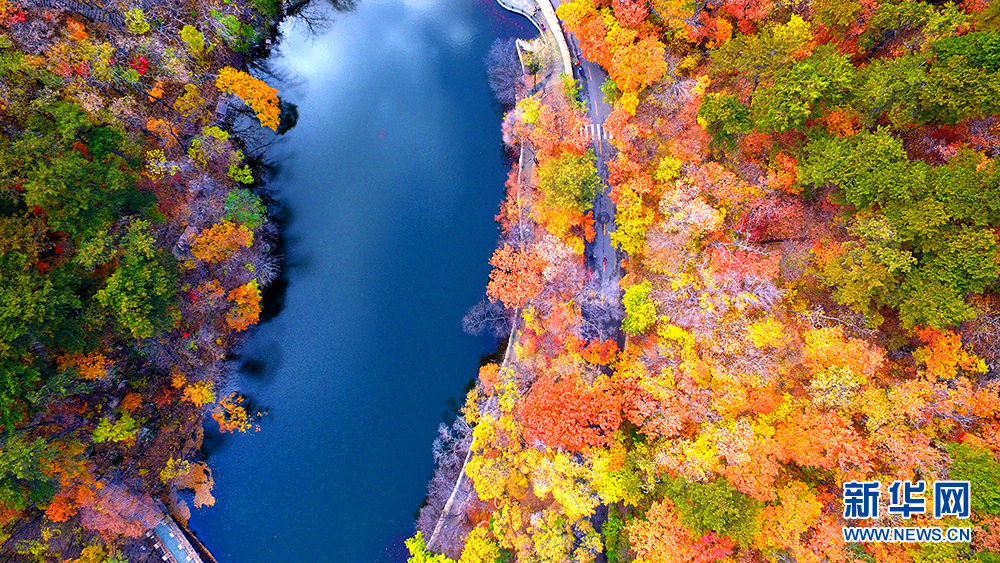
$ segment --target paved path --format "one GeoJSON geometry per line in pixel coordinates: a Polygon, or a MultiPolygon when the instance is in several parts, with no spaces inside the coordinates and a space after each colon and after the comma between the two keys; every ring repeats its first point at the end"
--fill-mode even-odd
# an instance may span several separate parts
{"type": "MultiPolygon", "coordinates": [[[[600,291],[603,298],[616,301],[620,300],[619,282],[621,275],[620,261],[624,256],[610,240],[610,235],[616,228],[615,217],[616,209],[608,194],[610,187],[607,182],[608,176],[607,160],[612,157],[614,151],[610,142],[610,137],[603,128],[603,124],[613,108],[605,101],[601,87],[609,75],[599,64],[586,60],[582,55],[577,38],[571,33],[565,33],[574,65],[574,77],[581,82],[580,94],[592,123],[586,132],[597,157],[596,165],[602,182],[602,191],[596,195],[593,206],[597,235],[594,241],[586,250],[589,268],[600,276],[600,291]]],[[[617,334],[621,319],[614,319],[618,326],[606,327],[617,334]]],[[[562,0],[552,0],[557,8],[562,0]]]]}
{"type": "Polygon", "coordinates": [[[538,30],[541,35],[543,32],[541,22],[545,20],[535,0],[497,0],[501,7],[507,10],[521,15],[528,19],[538,30]]]}
{"type": "MultiPolygon", "coordinates": [[[[553,12],[561,4],[560,0],[536,0],[549,23],[549,30],[556,38],[564,66],[570,66],[575,78],[581,81],[581,94],[592,123],[580,133],[588,136],[597,156],[596,164],[603,189],[596,195],[593,207],[597,233],[594,242],[587,245],[588,267],[599,275],[601,295],[617,304],[621,297],[619,282],[621,274],[620,257],[624,255],[611,243],[610,235],[615,229],[615,206],[609,196],[607,160],[613,153],[609,135],[603,128],[604,121],[611,112],[611,106],[604,101],[601,86],[609,75],[598,65],[582,58],[576,38],[571,34],[563,35],[561,24],[553,12]]],[[[472,491],[471,479],[464,479],[466,466],[474,450],[474,442],[469,449],[453,490],[426,545],[429,551],[439,552],[438,541],[443,530],[450,526],[461,525],[460,520],[472,491]]],[[[515,311],[515,322],[500,371],[509,369],[521,311],[515,311]]],[[[537,18],[527,15],[528,9],[524,0],[497,0],[503,7],[526,16],[538,25],[537,18]]],[[[531,147],[522,147],[521,172],[522,181],[533,163],[533,154],[524,154],[531,147]]],[[[621,318],[611,318],[609,333],[618,335],[619,345],[623,344],[623,336],[620,330],[621,318]]],[[[603,511],[594,517],[598,531],[606,516],[603,511]]],[[[597,559],[598,563],[608,561],[602,552],[597,559]]]]}
{"type": "MultiPolygon", "coordinates": [[[[599,290],[602,298],[613,303],[612,311],[618,311],[622,293],[619,284],[622,272],[619,261],[626,256],[610,241],[610,235],[616,228],[616,205],[610,200],[609,192],[607,160],[614,155],[608,134],[602,135],[603,125],[612,108],[605,100],[601,88],[608,75],[600,65],[583,58],[577,38],[571,33],[567,33],[566,38],[573,58],[575,78],[581,81],[580,93],[592,122],[588,132],[588,138],[595,149],[598,174],[602,182],[602,189],[595,197],[593,206],[597,232],[594,242],[587,246],[588,265],[599,277],[599,290]]],[[[613,313],[605,328],[608,334],[613,334],[620,347],[624,346],[624,334],[621,328],[622,317],[613,313]]],[[[607,517],[607,507],[602,503],[591,517],[591,522],[600,534],[607,517]]],[[[595,559],[595,563],[607,563],[607,556],[603,551],[595,559]]],[[[557,7],[562,0],[552,0],[557,7]]]]}
{"type": "Polygon", "coordinates": [[[567,75],[572,74],[572,64],[570,52],[566,39],[563,32],[561,22],[556,15],[555,10],[558,5],[558,0],[537,0],[541,11],[549,27],[549,30],[555,39],[563,67],[562,72],[567,75]]]}
{"type": "Polygon", "coordinates": [[[525,17],[537,28],[547,44],[551,46],[553,41],[559,54],[560,63],[562,67],[561,71],[566,74],[572,74],[572,66],[569,47],[561,30],[560,22],[555,13],[555,7],[551,0],[497,0],[501,7],[525,17]]]}
{"type": "MultiPolygon", "coordinates": [[[[466,516],[466,507],[474,489],[474,485],[471,479],[465,479],[467,465],[471,458],[475,449],[475,443],[473,438],[466,455],[455,484],[430,537],[425,544],[427,550],[437,554],[443,551],[437,544],[442,532],[453,526],[461,527],[466,516]]],[[[516,353],[513,353],[520,323],[521,309],[514,311],[514,321],[500,369],[501,374],[511,369],[511,363],[516,361],[516,353]]]]}

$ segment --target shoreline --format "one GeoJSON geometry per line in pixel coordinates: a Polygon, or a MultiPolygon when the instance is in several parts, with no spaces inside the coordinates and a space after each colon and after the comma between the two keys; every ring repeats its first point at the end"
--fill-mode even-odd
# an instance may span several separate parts
{"type": "MultiPolygon", "coordinates": [[[[7,510],[1,552],[11,556],[32,544],[68,559],[85,553],[139,553],[150,548],[142,534],[156,522],[161,497],[184,528],[189,507],[174,495],[179,488],[195,490],[195,505],[211,503],[211,473],[198,456],[204,424],[211,416],[225,432],[252,429],[256,415],[246,412],[225,373],[229,354],[259,317],[260,290],[276,277],[276,264],[266,249],[277,236],[255,191],[261,184],[239,150],[255,143],[253,136],[230,136],[233,120],[248,119],[278,129],[278,95],[239,69],[266,51],[283,12],[275,19],[236,4],[221,11],[195,13],[186,20],[204,26],[199,17],[213,18],[239,34],[227,35],[159,17],[156,6],[149,12],[23,3],[0,14],[7,24],[3,47],[15,57],[4,72],[4,86],[22,79],[9,69],[42,77],[21,98],[4,100],[4,132],[17,147],[33,136],[47,135],[46,126],[16,113],[24,102],[55,92],[57,103],[44,113],[77,133],[72,147],[54,143],[48,155],[18,154],[13,158],[36,158],[37,168],[23,170],[29,175],[56,163],[73,162],[85,174],[109,174],[99,188],[120,181],[124,211],[97,224],[81,222],[59,199],[37,199],[35,183],[16,190],[12,204],[1,205],[0,222],[34,221],[40,233],[51,228],[33,275],[43,280],[57,272],[56,285],[80,277],[88,282],[67,288],[87,307],[86,338],[35,346],[44,353],[34,360],[43,378],[62,377],[80,382],[43,403],[24,402],[30,424],[8,425],[14,439],[39,439],[48,463],[33,481],[18,477],[25,491],[54,486],[7,510]],[[88,259],[85,253],[94,237],[105,237],[103,254],[88,259]],[[81,525],[82,544],[61,528],[81,525]],[[20,218],[21,196],[36,203],[20,218]],[[65,404],[82,405],[67,416],[65,404]]],[[[193,534],[186,532],[206,558],[214,560],[193,534]]],[[[97,198],[83,207],[97,209],[110,204],[97,198]]],[[[8,172],[3,181],[20,183],[19,172],[8,172]]],[[[20,345],[20,341],[4,341],[0,353],[20,345]]],[[[92,191],[92,198],[110,197],[92,191]]]]}

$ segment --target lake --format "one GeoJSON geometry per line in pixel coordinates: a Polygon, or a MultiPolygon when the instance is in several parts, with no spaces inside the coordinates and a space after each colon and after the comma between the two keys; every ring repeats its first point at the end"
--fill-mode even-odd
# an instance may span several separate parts
{"type": "Polygon", "coordinates": [[[276,84],[283,98],[298,105],[299,123],[268,152],[280,168],[270,186],[286,217],[284,290],[269,305],[281,304],[277,315],[257,327],[237,353],[243,367],[238,387],[267,412],[258,433],[219,436],[214,421],[207,423],[206,451],[214,474],[217,505],[194,511],[190,526],[221,563],[321,562],[325,561],[374,563],[406,560],[402,540],[413,533],[413,520],[432,470],[431,445],[440,422],[476,374],[481,356],[494,350],[494,341],[461,333],[462,314],[483,296],[498,231],[493,219],[501,201],[508,167],[501,141],[500,112],[488,88],[483,57],[496,36],[530,37],[535,33],[526,20],[502,10],[493,0],[361,0],[353,12],[329,13],[335,22],[318,35],[296,20],[285,21],[272,61],[285,77],[276,84]]]}

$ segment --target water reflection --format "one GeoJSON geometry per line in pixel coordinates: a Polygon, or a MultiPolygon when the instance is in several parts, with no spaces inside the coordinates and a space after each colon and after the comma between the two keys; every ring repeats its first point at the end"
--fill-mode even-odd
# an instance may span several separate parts
{"type": "Polygon", "coordinates": [[[283,135],[293,128],[294,128],[298,121],[298,109],[297,105],[281,99],[280,106],[280,124],[276,132],[279,135],[283,135]]]}
{"type": "Polygon", "coordinates": [[[279,215],[285,261],[282,277],[265,295],[265,312],[282,311],[259,326],[241,350],[241,390],[270,411],[257,434],[221,437],[208,425],[217,506],[195,512],[191,524],[222,563],[281,561],[335,561],[373,563],[402,560],[402,539],[412,533],[412,510],[420,504],[431,467],[430,449],[441,414],[476,372],[480,355],[491,352],[492,338],[475,339],[461,333],[460,318],[482,296],[497,231],[492,219],[501,200],[507,166],[495,149],[500,143],[499,121],[482,62],[498,26],[508,35],[530,27],[514,28],[493,0],[364,0],[348,15],[318,0],[302,8],[321,9],[318,20],[288,19],[264,69],[279,80],[282,99],[297,106],[297,125],[268,146],[267,156],[274,160],[271,203],[285,210],[279,215]],[[325,33],[316,33],[315,21],[336,21],[325,33]]]}

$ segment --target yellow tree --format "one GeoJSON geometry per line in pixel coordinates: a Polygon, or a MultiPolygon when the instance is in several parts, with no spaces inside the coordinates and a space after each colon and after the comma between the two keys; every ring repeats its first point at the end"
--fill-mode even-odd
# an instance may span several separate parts
{"type": "Polygon", "coordinates": [[[916,331],[919,338],[927,344],[913,352],[913,357],[915,362],[926,366],[928,375],[935,378],[954,379],[958,374],[960,370],[973,373],[985,373],[987,369],[984,361],[963,347],[960,337],[951,330],[943,330],[932,328],[924,328],[916,331]]]}
{"type": "Polygon", "coordinates": [[[845,337],[842,326],[833,328],[823,328],[806,331],[804,335],[805,341],[805,365],[813,374],[817,374],[830,367],[846,368],[856,374],[871,378],[878,373],[885,361],[883,352],[876,346],[860,339],[845,337]]]}
{"type": "Polygon", "coordinates": [[[233,393],[221,400],[213,412],[212,417],[220,425],[220,432],[245,432],[251,428],[255,428],[255,424],[247,412],[243,404],[245,400],[244,396],[233,393]]]}
{"type": "Polygon", "coordinates": [[[770,552],[788,549],[795,553],[805,550],[803,543],[803,537],[815,524],[822,512],[823,505],[805,483],[796,480],[787,485],[778,492],[780,505],[766,507],[759,516],[763,529],[756,537],[757,545],[762,551],[770,552]]]}
{"type": "Polygon", "coordinates": [[[177,98],[174,103],[174,109],[181,113],[183,116],[188,117],[202,109],[207,101],[201,96],[197,87],[191,83],[184,85],[184,93],[177,98]]]}
{"type": "Polygon", "coordinates": [[[241,247],[248,248],[253,244],[253,232],[246,226],[242,224],[238,225],[230,221],[222,221],[200,232],[195,238],[191,248],[192,254],[200,260],[208,262],[217,262],[228,258],[241,247]]]}
{"type": "Polygon", "coordinates": [[[185,386],[183,398],[199,407],[215,401],[214,385],[209,381],[199,381],[185,386]]]}
{"type": "Polygon", "coordinates": [[[230,67],[225,67],[221,69],[215,84],[220,90],[237,96],[255,112],[262,126],[275,130],[279,127],[280,113],[278,91],[261,80],[246,73],[230,67]]]}

